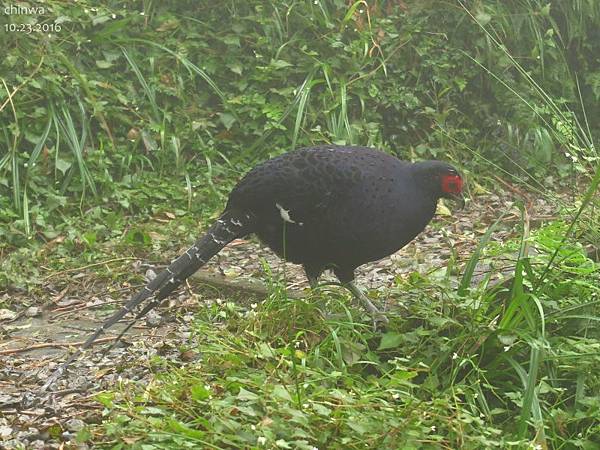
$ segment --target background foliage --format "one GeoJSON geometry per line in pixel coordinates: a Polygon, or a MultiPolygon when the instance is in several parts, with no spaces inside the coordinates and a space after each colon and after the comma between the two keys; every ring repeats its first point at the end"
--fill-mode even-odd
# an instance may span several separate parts
{"type": "Polygon", "coordinates": [[[128,2],[31,3],[46,8],[45,16],[1,15],[3,24],[33,21],[61,26],[61,31],[48,33],[3,32],[0,39],[8,54],[0,63],[0,73],[5,85],[0,91],[3,154],[0,163],[2,237],[12,246],[22,246],[30,236],[50,238],[64,211],[78,202],[82,211],[99,204],[114,211],[133,212],[151,203],[138,201],[148,174],[174,175],[189,191],[208,184],[220,202],[229,185],[214,182],[214,177],[234,178],[252,163],[297,146],[327,142],[378,145],[405,157],[453,159],[470,172],[480,173],[499,165],[516,177],[541,181],[546,174],[565,176],[586,168],[596,155],[588,140],[598,133],[596,118],[600,102],[600,39],[596,39],[600,7],[596,1],[553,2],[529,1],[493,2],[389,1],[371,2],[318,1],[314,2],[225,2],[217,9],[209,2],[128,2]]]}

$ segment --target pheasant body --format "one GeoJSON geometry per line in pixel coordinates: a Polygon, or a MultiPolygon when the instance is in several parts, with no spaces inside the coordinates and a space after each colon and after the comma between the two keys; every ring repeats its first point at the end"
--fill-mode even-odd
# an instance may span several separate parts
{"type": "Polygon", "coordinates": [[[141,317],[157,305],[232,240],[254,233],[263,242],[282,258],[303,266],[311,286],[315,286],[318,278],[324,270],[330,268],[372,314],[381,314],[354,284],[354,270],[360,265],[392,254],[407,244],[425,228],[432,218],[439,198],[461,198],[463,180],[452,166],[441,161],[405,162],[378,150],[365,147],[323,146],[295,150],[260,164],[245,175],[231,192],[226,207],[219,218],[194,245],[161,272],[88,338],[78,351],[71,355],[44,385],[44,391],[86,349],[105,331],[128,314],[144,305],[118,339],[141,317]]]}
{"type": "Polygon", "coordinates": [[[289,261],[303,265],[312,272],[320,274],[325,268],[336,268],[346,275],[340,281],[350,281],[355,268],[367,262],[380,259],[400,249],[421,232],[434,215],[438,197],[426,194],[427,187],[416,182],[413,172],[414,165],[373,149],[357,147],[318,147],[299,150],[270,160],[248,173],[231,192],[226,211],[250,211],[256,218],[254,233],[277,254],[289,261]]]}

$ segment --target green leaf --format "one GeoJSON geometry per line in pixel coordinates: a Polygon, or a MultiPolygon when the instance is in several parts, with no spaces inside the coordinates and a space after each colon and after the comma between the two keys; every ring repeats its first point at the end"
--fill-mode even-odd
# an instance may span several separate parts
{"type": "Polygon", "coordinates": [[[369,427],[366,423],[355,421],[351,419],[347,423],[349,427],[358,433],[362,435],[369,431],[369,427]]]}
{"type": "Polygon", "coordinates": [[[223,42],[226,44],[241,47],[241,45],[239,37],[235,35],[228,35],[223,38],[223,42]]]}
{"type": "Polygon", "coordinates": [[[198,401],[203,401],[210,397],[210,392],[209,390],[205,388],[205,386],[201,384],[198,384],[191,387],[191,395],[193,400],[198,401]]]}
{"type": "Polygon", "coordinates": [[[193,439],[201,439],[205,437],[205,432],[199,430],[193,429],[182,423],[174,419],[169,419],[168,422],[170,428],[174,431],[193,439]]]}
{"type": "Polygon", "coordinates": [[[292,448],[289,443],[282,439],[280,439],[275,442],[275,445],[279,448],[289,449],[292,448]]]}
{"type": "Polygon", "coordinates": [[[282,60],[271,60],[270,65],[270,67],[277,69],[280,69],[293,66],[292,65],[292,64],[286,61],[282,60]]]}
{"type": "Polygon", "coordinates": [[[382,350],[394,348],[398,347],[402,343],[404,338],[403,335],[395,332],[388,332],[383,335],[379,346],[377,350],[382,350]]]}
{"type": "Polygon", "coordinates": [[[237,397],[238,400],[247,401],[255,401],[259,399],[259,396],[241,387],[237,397]]]}
{"type": "Polygon", "coordinates": [[[220,120],[227,130],[229,130],[236,121],[236,117],[229,113],[220,113],[219,116],[220,120]]]}
{"type": "Polygon", "coordinates": [[[91,231],[84,233],[82,236],[82,238],[89,247],[93,246],[97,241],[97,236],[96,232],[92,231],[91,231]]]}
{"type": "Polygon", "coordinates": [[[63,160],[59,158],[57,158],[55,162],[55,167],[64,175],[68,169],[70,169],[72,165],[72,163],[63,160]]]}
{"type": "Polygon", "coordinates": [[[272,392],[273,396],[281,400],[282,400],[286,401],[291,403],[292,399],[289,393],[285,388],[283,385],[275,385],[272,392]]]}
{"type": "Polygon", "coordinates": [[[235,62],[227,65],[228,68],[233,72],[239,75],[242,75],[243,71],[243,66],[239,62],[235,62]]]}
{"type": "Polygon", "coordinates": [[[328,408],[318,403],[313,403],[312,405],[312,409],[318,414],[322,416],[330,416],[332,411],[328,408]]]}
{"type": "Polygon", "coordinates": [[[97,67],[104,69],[112,67],[113,64],[111,62],[103,60],[96,60],[95,62],[97,67]]]}
{"type": "Polygon", "coordinates": [[[99,15],[95,17],[92,19],[92,23],[93,25],[97,25],[101,24],[110,20],[111,18],[112,17],[107,14],[102,14],[104,15],[99,15]]]}

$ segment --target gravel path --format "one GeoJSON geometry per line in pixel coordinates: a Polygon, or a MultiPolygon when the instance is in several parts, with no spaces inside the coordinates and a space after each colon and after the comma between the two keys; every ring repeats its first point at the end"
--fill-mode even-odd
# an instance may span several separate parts
{"type": "MultiPolygon", "coordinates": [[[[103,407],[92,397],[97,393],[124,380],[143,380],[149,377],[149,357],[158,354],[180,364],[193,363],[194,356],[179,353],[180,348],[194,346],[189,326],[197,309],[208,302],[219,301],[218,291],[202,289],[195,295],[187,288],[130,331],[126,337],[127,346],[113,349],[107,357],[101,357],[103,346],[96,346],[72,365],[68,376],[64,376],[54,388],[59,392],[53,395],[40,395],[39,389],[47,377],[64,358],[67,349],[66,342],[79,343],[108,316],[118,304],[113,300],[115,291],[120,289],[123,302],[133,289],[114,286],[99,286],[89,271],[71,277],[78,280],[79,292],[48,290],[47,296],[35,300],[33,307],[15,312],[0,309],[0,448],[16,448],[41,449],[61,448],[61,441],[68,441],[87,423],[98,422],[103,407]],[[102,293],[90,297],[89,292],[102,293]]],[[[416,272],[424,273],[444,269],[452,251],[459,255],[459,261],[462,265],[491,223],[503,212],[508,211],[504,226],[493,235],[495,240],[502,241],[513,235],[520,220],[520,214],[510,197],[479,196],[454,218],[443,214],[417,239],[399,252],[387,258],[361,267],[357,272],[357,280],[361,286],[384,291],[394,285],[394,279],[416,272]]],[[[273,254],[253,241],[238,240],[231,244],[203,269],[203,273],[215,273],[232,284],[240,283],[240,289],[253,291],[257,280],[268,278],[263,266],[266,261],[274,278],[286,280],[289,288],[301,296],[307,285],[300,267],[283,263],[273,254]]],[[[543,201],[528,205],[532,226],[552,217],[557,212],[543,201]]],[[[138,262],[131,267],[144,272],[144,267],[138,262]]],[[[32,304],[31,299],[26,299],[23,304],[32,304]]],[[[12,298],[10,304],[20,304],[12,298]]],[[[113,332],[121,329],[121,323],[113,332]]]]}

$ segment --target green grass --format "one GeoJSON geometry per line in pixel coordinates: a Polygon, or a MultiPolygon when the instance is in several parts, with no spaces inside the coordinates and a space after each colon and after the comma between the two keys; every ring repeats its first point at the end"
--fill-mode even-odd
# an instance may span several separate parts
{"type": "MultiPolygon", "coordinates": [[[[575,243],[559,246],[559,268],[540,291],[530,290],[563,238],[566,226],[557,222],[522,236],[514,276],[499,285],[482,285],[460,291],[415,275],[396,287],[388,294],[402,299],[407,311],[391,311],[391,324],[386,332],[374,332],[360,310],[338,289],[314,293],[301,300],[288,300],[282,286],[275,284],[271,295],[255,308],[227,303],[200,310],[194,329],[200,361],[176,367],[157,356],[153,362],[154,376],[148,386],[127,382],[119,389],[97,395],[105,408],[103,426],[88,429],[93,443],[117,449],[125,441],[134,448],[194,448],[432,448],[594,448],[600,444],[599,412],[600,364],[597,324],[600,319],[600,300],[589,301],[599,295],[600,270],[575,243]],[[540,251],[537,256],[524,256],[524,242],[540,251]],[[335,319],[323,319],[322,310],[335,315],[335,319]]],[[[482,247],[479,260],[498,257],[498,249],[482,247]]]]}

